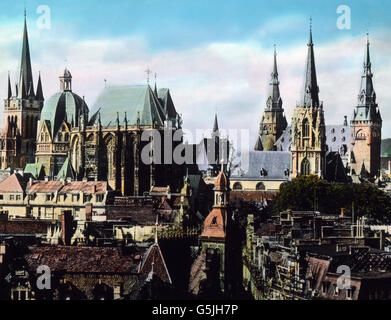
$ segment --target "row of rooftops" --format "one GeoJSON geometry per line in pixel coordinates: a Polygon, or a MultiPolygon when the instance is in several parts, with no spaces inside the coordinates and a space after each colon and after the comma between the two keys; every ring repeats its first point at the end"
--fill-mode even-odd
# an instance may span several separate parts
{"type": "Polygon", "coordinates": [[[0,193],[21,193],[25,194],[46,193],[71,194],[80,194],[81,192],[87,194],[104,194],[108,192],[108,186],[107,182],[101,181],[69,181],[65,180],[59,181],[33,180],[31,178],[27,181],[23,176],[18,173],[14,173],[0,182],[0,193]]]}

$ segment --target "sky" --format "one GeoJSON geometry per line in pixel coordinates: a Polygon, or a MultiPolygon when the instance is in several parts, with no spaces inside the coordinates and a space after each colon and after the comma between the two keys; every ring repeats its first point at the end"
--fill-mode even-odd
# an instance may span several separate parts
{"type": "Polygon", "coordinates": [[[106,81],[108,85],[127,84],[145,84],[147,80],[146,69],[152,70],[151,85],[155,84],[153,74],[157,72],[157,87],[169,87],[178,112],[183,115],[183,127],[191,130],[212,128],[215,111],[218,115],[219,127],[227,129],[250,129],[250,143],[255,143],[260,118],[266,103],[273,58],[273,45],[276,44],[281,96],[287,119],[290,124],[294,107],[301,97],[310,21],[311,16],[320,98],[324,104],[326,124],[342,124],[344,115],[350,119],[357,101],[366,42],[366,32],[370,33],[372,65],[374,84],[383,121],[383,138],[391,138],[391,90],[387,87],[391,80],[391,19],[391,1],[343,0],[276,0],[272,1],[256,0],[104,0],[56,0],[2,0],[0,14],[0,94],[4,100],[7,93],[7,73],[10,72],[12,82],[16,81],[20,62],[24,8],[26,6],[32,65],[36,85],[39,70],[42,77],[44,93],[46,99],[59,90],[59,75],[66,66],[73,75],[73,91],[84,97],[91,110],[106,81]],[[337,28],[337,19],[343,14],[336,9],[342,5],[349,7],[351,23],[348,29],[337,28]]]}

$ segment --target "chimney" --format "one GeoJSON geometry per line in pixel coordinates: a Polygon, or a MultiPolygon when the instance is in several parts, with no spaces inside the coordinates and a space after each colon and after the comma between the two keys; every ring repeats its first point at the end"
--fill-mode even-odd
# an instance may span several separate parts
{"type": "Polygon", "coordinates": [[[344,218],[344,210],[346,209],[342,208],[341,209],[340,217],[343,218],[344,218]]]}
{"type": "Polygon", "coordinates": [[[33,183],[33,180],[31,176],[29,179],[29,187],[31,187],[33,183]]]}
{"type": "Polygon", "coordinates": [[[70,245],[70,241],[72,236],[72,219],[73,221],[72,215],[72,211],[70,210],[63,210],[61,214],[61,236],[63,244],[63,245],[68,246],[70,245]]]}
{"type": "Polygon", "coordinates": [[[49,181],[49,177],[47,176],[46,175],[44,181],[47,182],[49,181]]]}

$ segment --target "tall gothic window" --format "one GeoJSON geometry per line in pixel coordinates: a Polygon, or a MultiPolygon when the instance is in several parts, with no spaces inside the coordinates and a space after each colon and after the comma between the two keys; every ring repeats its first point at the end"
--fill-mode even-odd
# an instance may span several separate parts
{"type": "Polygon", "coordinates": [[[308,159],[306,158],[304,158],[301,164],[301,174],[304,175],[310,175],[310,163],[308,159]]]}
{"type": "Polygon", "coordinates": [[[310,137],[310,126],[308,120],[309,119],[304,119],[303,124],[303,137],[306,138],[310,137]]]}

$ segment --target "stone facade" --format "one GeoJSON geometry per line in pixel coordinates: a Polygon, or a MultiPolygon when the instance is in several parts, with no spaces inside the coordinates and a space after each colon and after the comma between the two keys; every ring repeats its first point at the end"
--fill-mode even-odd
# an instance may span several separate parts
{"type": "Polygon", "coordinates": [[[366,60],[364,64],[364,69],[362,77],[360,92],[358,98],[358,104],[354,111],[353,118],[351,122],[350,162],[350,170],[352,175],[358,175],[367,173],[372,177],[379,177],[380,173],[381,139],[381,135],[382,121],[379,108],[376,99],[376,94],[374,90],[372,81],[373,75],[371,69],[371,65],[369,45],[370,45],[368,40],[367,45],[366,60]]]}
{"type": "Polygon", "coordinates": [[[292,144],[291,148],[292,158],[292,163],[291,167],[292,173],[292,178],[302,175],[308,175],[312,174],[323,178],[325,174],[325,166],[326,168],[325,158],[327,149],[326,140],[325,124],[323,108],[323,103],[319,101],[319,90],[317,82],[312,36],[312,31],[311,31],[308,46],[308,52],[306,68],[306,73],[304,89],[304,96],[302,102],[295,108],[292,120],[292,144]]]}

